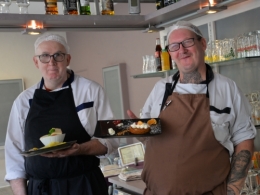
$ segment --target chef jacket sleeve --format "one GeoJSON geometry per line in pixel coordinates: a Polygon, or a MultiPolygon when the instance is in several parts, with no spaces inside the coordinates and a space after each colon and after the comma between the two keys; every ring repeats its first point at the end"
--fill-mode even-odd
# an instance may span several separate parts
{"type": "Polygon", "coordinates": [[[161,104],[163,99],[165,88],[165,79],[157,82],[152,90],[149,95],[142,109],[142,118],[158,118],[158,117],[160,113],[161,104]]]}
{"type": "Polygon", "coordinates": [[[236,114],[235,121],[232,128],[231,129],[231,140],[235,146],[242,142],[243,141],[249,139],[253,139],[256,135],[256,129],[252,121],[251,120],[251,107],[248,101],[239,88],[236,88],[234,99],[233,109],[236,114]]]}
{"type": "MultiPolygon", "coordinates": [[[[112,110],[110,106],[109,101],[104,92],[104,90],[100,87],[98,90],[96,95],[97,95],[95,107],[96,108],[97,118],[99,120],[112,120],[114,117],[112,110]]],[[[107,154],[104,155],[107,156],[108,156],[116,151],[119,146],[119,143],[118,139],[103,139],[94,137],[91,139],[98,139],[100,143],[107,147],[107,154]]],[[[95,126],[93,126],[94,128],[95,131],[95,126]]],[[[101,157],[103,156],[99,156],[97,157],[101,157]]]]}
{"type": "Polygon", "coordinates": [[[17,103],[15,101],[14,103],[11,110],[7,128],[7,133],[5,143],[5,161],[6,171],[5,180],[7,181],[19,178],[26,178],[26,175],[24,165],[24,157],[19,153],[24,150],[25,146],[24,139],[24,133],[22,121],[18,113],[17,103]]]}

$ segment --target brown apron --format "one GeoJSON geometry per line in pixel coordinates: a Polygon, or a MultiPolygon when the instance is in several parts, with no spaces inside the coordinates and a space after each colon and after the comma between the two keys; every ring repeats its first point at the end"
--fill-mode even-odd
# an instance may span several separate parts
{"type": "MultiPolygon", "coordinates": [[[[205,194],[223,195],[227,195],[227,186],[226,182],[230,169],[229,153],[215,138],[212,127],[209,110],[209,106],[208,89],[206,94],[185,94],[181,95],[175,92],[168,96],[166,103],[172,101],[166,108],[162,110],[159,116],[162,126],[162,134],[157,136],[151,137],[147,143],[146,149],[144,169],[142,174],[142,178],[146,184],[145,195],[207,195],[205,194]]],[[[172,92],[176,84],[178,79],[176,79],[172,89],[172,92]]]]}

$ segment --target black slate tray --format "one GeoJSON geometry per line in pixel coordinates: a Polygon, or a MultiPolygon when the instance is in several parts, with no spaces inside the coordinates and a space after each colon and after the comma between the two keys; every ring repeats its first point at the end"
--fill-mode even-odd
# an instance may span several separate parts
{"type": "Polygon", "coordinates": [[[152,118],[150,118],[147,118],[143,119],[126,119],[106,120],[99,120],[97,123],[94,135],[94,137],[103,138],[118,138],[137,137],[145,137],[158,135],[162,133],[161,128],[161,122],[159,118],[153,118],[154,119],[156,120],[156,124],[149,127],[151,128],[150,132],[143,134],[133,134],[130,132],[129,131],[130,125],[134,123],[135,122],[141,121],[145,123],[148,123],[146,122],[152,118]],[[115,135],[110,135],[108,131],[109,128],[113,128],[114,132],[115,130],[115,135]],[[120,123],[122,123],[122,126],[119,126],[120,123]]]}

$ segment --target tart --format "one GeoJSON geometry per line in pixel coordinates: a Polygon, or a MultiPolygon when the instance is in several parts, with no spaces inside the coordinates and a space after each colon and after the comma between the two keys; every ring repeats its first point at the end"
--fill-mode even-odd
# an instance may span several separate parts
{"type": "Polygon", "coordinates": [[[148,125],[148,124],[141,121],[138,121],[136,124],[136,122],[130,125],[129,129],[130,133],[134,134],[138,134],[138,135],[142,134],[146,134],[146,133],[150,132],[151,128],[150,129],[150,125],[148,125]]]}

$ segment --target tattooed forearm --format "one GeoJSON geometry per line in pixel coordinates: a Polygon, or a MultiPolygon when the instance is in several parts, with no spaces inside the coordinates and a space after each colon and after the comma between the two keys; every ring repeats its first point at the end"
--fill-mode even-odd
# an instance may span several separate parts
{"type": "Polygon", "coordinates": [[[241,150],[240,152],[233,156],[232,162],[231,165],[231,170],[230,175],[228,181],[228,183],[233,183],[241,179],[246,177],[248,172],[250,161],[251,163],[251,153],[247,150],[241,150]]]}
{"type": "Polygon", "coordinates": [[[183,83],[190,83],[199,84],[202,80],[200,73],[199,74],[198,70],[196,70],[190,73],[183,73],[183,77],[180,82],[183,83]]]}
{"type": "Polygon", "coordinates": [[[231,164],[231,170],[227,181],[228,187],[227,193],[228,195],[239,194],[244,184],[245,180],[247,176],[248,171],[250,167],[251,157],[251,152],[248,150],[241,150],[233,156],[231,164]]]}

